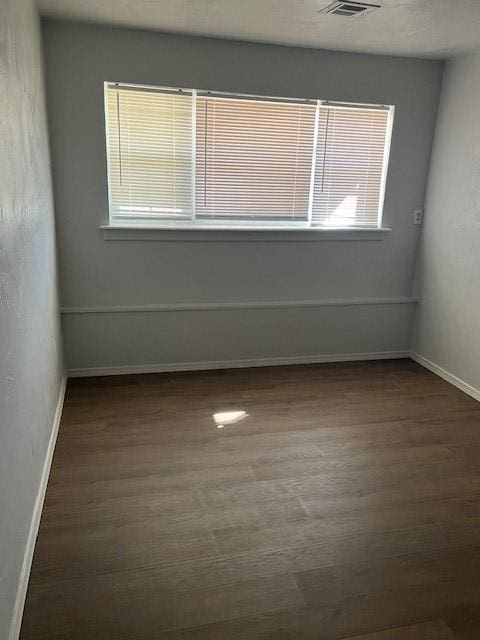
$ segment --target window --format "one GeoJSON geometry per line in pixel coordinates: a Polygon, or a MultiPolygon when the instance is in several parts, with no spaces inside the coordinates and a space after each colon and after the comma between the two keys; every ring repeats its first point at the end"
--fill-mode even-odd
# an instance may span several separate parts
{"type": "Polygon", "coordinates": [[[105,90],[110,216],[110,224],[190,228],[195,227],[211,227],[374,228],[380,227],[394,107],[332,103],[320,100],[298,100],[211,93],[203,91],[159,88],[106,83],[105,90]]]}

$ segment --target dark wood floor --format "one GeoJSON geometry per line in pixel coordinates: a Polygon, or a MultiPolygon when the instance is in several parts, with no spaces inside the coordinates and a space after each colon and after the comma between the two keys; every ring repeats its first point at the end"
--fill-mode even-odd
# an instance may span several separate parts
{"type": "Polygon", "coordinates": [[[21,636],[22,640],[337,640],[407,626],[406,630],[370,636],[378,640],[480,638],[480,404],[409,360],[70,380],[33,566],[21,636]],[[218,429],[212,414],[238,410],[249,414],[245,419],[218,429]]]}

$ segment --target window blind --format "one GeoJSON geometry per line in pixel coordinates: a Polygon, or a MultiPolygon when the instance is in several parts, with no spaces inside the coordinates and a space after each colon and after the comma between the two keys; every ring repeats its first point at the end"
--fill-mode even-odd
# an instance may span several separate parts
{"type": "Polygon", "coordinates": [[[314,143],[316,105],[305,102],[286,102],[218,97],[199,95],[196,102],[196,217],[200,219],[235,220],[262,220],[271,222],[308,221],[311,172],[314,143]]]}
{"type": "Polygon", "coordinates": [[[389,113],[389,109],[320,105],[318,139],[316,152],[312,217],[312,224],[328,227],[378,226],[381,214],[383,175],[385,167],[389,113]]]}
{"type": "Polygon", "coordinates": [[[108,147],[109,182],[111,216],[118,218],[167,218],[190,219],[192,206],[192,94],[176,91],[162,91],[126,86],[108,85],[106,91],[106,107],[108,127],[107,137],[108,147]]]}
{"type": "Polygon", "coordinates": [[[315,227],[320,228],[379,227],[381,222],[393,111],[392,107],[330,103],[320,100],[301,100],[220,94],[203,91],[172,89],[105,83],[110,216],[113,225],[125,221],[173,226],[239,225],[255,227],[259,225],[315,227]]]}

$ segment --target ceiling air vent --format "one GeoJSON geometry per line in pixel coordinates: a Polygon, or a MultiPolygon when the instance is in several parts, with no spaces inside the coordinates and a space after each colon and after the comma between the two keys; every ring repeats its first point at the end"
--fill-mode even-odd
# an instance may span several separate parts
{"type": "Polygon", "coordinates": [[[336,0],[318,13],[330,14],[348,17],[352,17],[363,16],[380,7],[380,5],[376,5],[359,2],[353,2],[342,0],[336,0]]]}

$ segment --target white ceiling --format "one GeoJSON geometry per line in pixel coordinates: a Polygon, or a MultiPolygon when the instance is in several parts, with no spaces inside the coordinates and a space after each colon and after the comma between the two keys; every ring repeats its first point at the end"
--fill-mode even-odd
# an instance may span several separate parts
{"type": "Polygon", "coordinates": [[[329,4],[330,0],[38,0],[40,12],[47,16],[153,29],[169,32],[202,35],[240,40],[293,45],[349,51],[439,58],[448,57],[480,45],[480,0],[368,0],[383,7],[363,17],[348,18],[317,13],[329,4]]]}

